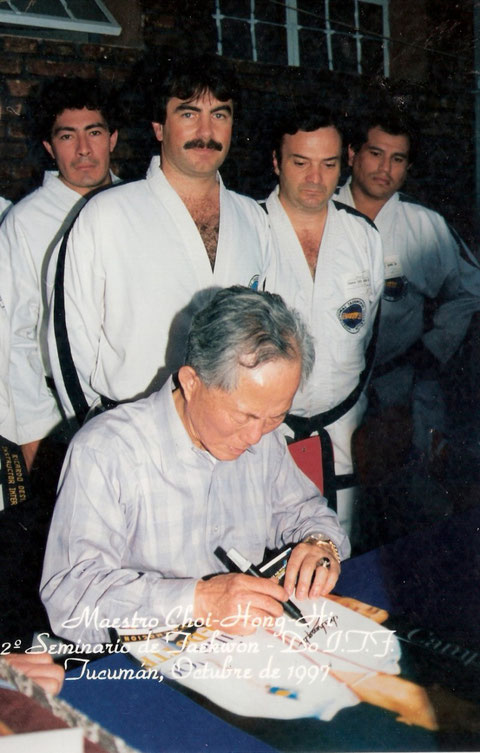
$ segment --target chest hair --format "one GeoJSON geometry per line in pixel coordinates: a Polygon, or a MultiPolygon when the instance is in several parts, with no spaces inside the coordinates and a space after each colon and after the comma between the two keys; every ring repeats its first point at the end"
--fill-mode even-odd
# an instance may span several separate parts
{"type": "Polygon", "coordinates": [[[220,211],[219,201],[217,197],[215,200],[208,199],[200,201],[185,200],[188,209],[196,225],[205,246],[212,270],[214,269],[218,242],[219,231],[220,211]]]}
{"type": "Polygon", "coordinates": [[[321,233],[304,230],[297,232],[297,235],[302,248],[313,279],[315,278],[316,269],[320,244],[323,233],[323,228],[321,233]]]}

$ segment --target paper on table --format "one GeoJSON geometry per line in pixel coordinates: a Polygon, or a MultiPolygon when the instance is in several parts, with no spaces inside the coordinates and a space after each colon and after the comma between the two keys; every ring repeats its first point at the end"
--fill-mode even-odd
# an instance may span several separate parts
{"type": "Polygon", "coordinates": [[[211,626],[185,631],[181,628],[142,634],[136,629],[124,629],[117,631],[131,653],[142,665],[146,674],[153,672],[181,683],[236,714],[286,719],[312,716],[328,721],[341,709],[359,703],[359,697],[343,679],[346,673],[358,680],[378,673],[399,674],[400,647],[392,631],[340,604],[321,598],[315,601],[295,602],[309,622],[306,626],[286,616],[276,622],[274,627],[261,627],[250,637],[233,636],[211,626]]]}
{"type": "Polygon", "coordinates": [[[0,749],[1,753],[25,753],[26,750],[33,750],[37,753],[66,753],[84,753],[83,736],[83,730],[76,728],[59,729],[28,733],[28,734],[9,735],[0,739],[0,749]]]}

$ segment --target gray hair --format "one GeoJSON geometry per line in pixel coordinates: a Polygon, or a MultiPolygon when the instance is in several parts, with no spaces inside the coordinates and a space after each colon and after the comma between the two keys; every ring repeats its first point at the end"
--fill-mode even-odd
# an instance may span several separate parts
{"type": "Polygon", "coordinates": [[[312,370],[315,358],[313,339],[298,312],[288,308],[282,298],[278,295],[266,292],[260,292],[241,286],[234,286],[218,291],[210,302],[194,316],[188,337],[185,364],[192,367],[207,387],[216,387],[230,392],[237,387],[239,366],[253,369],[262,363],[279,359],[294,360],[300,357],[302,366],[301,373],[302,382],[306,381],[312,370]]]}

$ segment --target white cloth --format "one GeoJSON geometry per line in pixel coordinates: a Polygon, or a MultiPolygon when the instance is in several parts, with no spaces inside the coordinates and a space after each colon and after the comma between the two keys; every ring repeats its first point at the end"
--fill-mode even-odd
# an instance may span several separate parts
{"type": "Polygon", "coordinates": [[[343,559],[349,555],[349,542],[315,486],[296,468],[279,431],[264,436],[258,444],[233,461],[216,461],[208,452],[194,447],[179,417],[171,393],[171,378],[160,391],[145,399],[118,407],[91,420],[77,433],[70,446],[60,480],[59,495],[50,530],[42,580],[42,597],[55,632],[72,640],[108,640],[107,630],[98,628],[101,619],[122,620],[124,625],[131,625],[135,616],[158,620],[162,625],[171,610],[178,610],[176,619],[182,623],[193,603],[196,580],[208,574],[225,570],[213,552],[220,545],[227,551],[232,545],[255,564],[263,559],[265,545],[271,547],[298,540],[312,532],[324,532],[336,543],[343,559]],[[78,625],[65,626],[65,620],[77,620],[78,625]],[[98,606],[96,627],[92,616],[98,606]]]}
{"type": "MultiPolygon", "coordinates": [[[[291,412],[303,416],[312,416],[330,409],[342,402],[358,384],[359,377],[365,366],[365,353],[371,338],[374,320],[383,287],[383,258],[379,233],[365,218],[333,201],[329,202],[326,223],[319,251],[314,281],[300,243],[293,227],[279,200],[277,187],[266,201],[273,240],[273,256],[266,283],[267,289],[281,295],[289,306],[296,308],[303,316],[315,338],[316,358],[313,372],[306,385],[295,394],[291,412]]],[[[326,427],[334,447],[336,474],[352,473],[351,434],[359,424],[365,409],[366,401],[363,395],[354,407],[338,421],[326,427]]]]}
{"type": "MultiPolygon", "coordinates": [[[[144,396],[163,384],[167,376],[181,365],[186,337],[194,308],[192,296],[211,287],[235,284],[254,286],[262,279],[269,259],[270,245],[267,220],[263,212],[253,200],[225,189],[220,177],[220,225],[215,268],[213,274],[201,235],[185,205],[166,179],[160,167],[160,157],[153,157],[146,179],[114,188],[92,199],[81,212],[69,239],[65,269],[65,298],[66,318],[72,354],[87,401],[91,406],[100,394],[117,401],[144,396]]],[[[73,414],[59,368],[52,318],[50,318],[49,349],[56,385],[67,415],[73,414]]]]}
{"type": "Polygon", "coordinates": [[[2,197],[0,197],[0,223],[4,219],[8,211],[11,207],[12,206],[12,202],[2,197]]]}
{"type": "MultiPolygon", "coordinates": [[[[441,215],[417,203],[400,193],[395,193],[382,208],[374,220],[381,236],[384,252],[386,286],[382,303],[380,332],[378,339],[376,364],[382,364],[402,354],[421,337],[424,344],[441,363],[446,363],[459,347],[465,336],[473,313],[480,310],[480,266],[462,240],[453,233],[441,215]],[[434,316],[432,329],[423,335],[425,298],[437,299],[439,304],[434,316]]],[[[349,181],[337,191],[339,200],[354,207],[349,181]]]]}
{"type": "Polygon", "coordinates": [[[44,314],[47,295],[45,285],[47,264],[54,249],[84,199],[79,193],[65,185],[56,172],[46,172],[42,185],[19,202],[10,210],[0,228],[0,273],[2,281],[2,291],[11,326],[11,359],[9,376],[17,420],[19,443],[24,443],[43,438],[61,421],[61,415],[54,397],[46,383],[45,376],[51,374],[48,363],[44,314]]]}
{"type": "MultiPolygon", "coordinates": [[[[13,404],[8,377],[10,348],[10,334],[7,314],[3,298],[0,297],[0,435],[5,437],[11,441],[17,442],[17,435],[13,404]]],[[[0,196],[0,222],[3,218],[13,203],[0,196]]],[[[1,287],[5,287],[5,282],[1,287]]]]}
{"type": "Polygon", "coordinates": [[[10,334],[6,310],[2,300],[0,297],[0,435],[14,442],[18,441],[16,426],[13,403],[8,376],[10,345],[10,334]]]}

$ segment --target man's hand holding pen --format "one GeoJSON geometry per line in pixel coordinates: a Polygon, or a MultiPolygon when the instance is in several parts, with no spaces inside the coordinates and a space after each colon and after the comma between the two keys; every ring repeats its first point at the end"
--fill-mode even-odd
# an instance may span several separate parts
{"type": "Polygon", "coordinates": [[[242,573],[221,574],[198,582],[195,589],[194,608],[195,619],[202,619],[215,628],[231,634],[244,635],[253,633],[259,625],[268,623],[285,613],[294,620],[305,621],[301,612],[289,598],[293,593],[299,600],[317,598],[330,592],[333,588],[340,572],[340,558],[335,544],[322,534],[311,534],[307,539],[295,546],[289,556],[283,587],[273,578],[265,577],[260,570],[233,547],[226,552],[220,547],[214,552],[224,563],[229,562],[242,573]]]}
{"type": "Polygon", "coordinates": [[[194,618],[208,620],[213,627],[230,634],[245,635],[253,633],[265,618],[274,619],[283,616],[283,602],[287,600],[287,594],[284,588],[271,579],[256,577],[242,573],[231,573],[217,575],[207,580],[200,580],[197,584],[195,592],[194,609],[194,618]]]}

